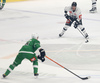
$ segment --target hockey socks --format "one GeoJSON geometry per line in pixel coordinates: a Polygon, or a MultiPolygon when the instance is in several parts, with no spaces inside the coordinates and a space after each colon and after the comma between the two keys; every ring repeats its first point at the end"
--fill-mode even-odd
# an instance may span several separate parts
{"type": "Polygon", "coordinates": [[[7,70],[6,71],[4,75],[3,73],[3,77],[9,76],[8,75],[12,72],[10,71],[14,70],[15,67],[12,63],[12,66],[11,64],[7,70]]]}
{"type": "Polygon", "coordinates": [[[38,72],[38,61],[34,61],[33,64],[34,74],[37,74],[38,72]]]}

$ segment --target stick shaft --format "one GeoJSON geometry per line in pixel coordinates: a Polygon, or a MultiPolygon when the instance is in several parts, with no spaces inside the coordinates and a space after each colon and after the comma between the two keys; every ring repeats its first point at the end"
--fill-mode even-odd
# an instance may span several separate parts
{"type": "Polygon", "coordinates": [[[83,33],[77,28],[77,29],[83,36],[87,41],[89,39],[86,39],[83,33]]]}
{"type": "Polygon", "coordinates": [[[55,63],[61,67],[64,68],[64,66],[63,66],[52,59],[47,56],[44,56],[55,63]]]}
{"type": "Polygon", "coordinates": [[[52,59],[47,56],[44,56],[47,58],[52,61],[58,65],[71,73],[81,79],[83,79],[81,77],[71,71],[63,66],[52,59]]]}

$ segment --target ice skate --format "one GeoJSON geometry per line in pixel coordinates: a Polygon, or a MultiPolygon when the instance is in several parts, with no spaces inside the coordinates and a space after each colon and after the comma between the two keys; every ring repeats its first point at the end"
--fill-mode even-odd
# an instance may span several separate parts
{"type": "Polygon", "coordinates": [[[65,34],[63,33],[61,33],[60,32],[59,37],[61,37],[65,34]]]}
{"type": "Polygon", "coordinates": [[[4,79],[6,76],[5,74],[2,75],[4,79]]]}
{"type": "Polygon", "coordinates": [[[38,73],[36,74],[34,74],[34,78],[37,79],[39,75],[38,73]]]}
{"type": "Polygon", "coordinates": [[[91,9],[90,12],[91,13],[96,13],[97,12],[97,8],[95,7],[91,9]]]}

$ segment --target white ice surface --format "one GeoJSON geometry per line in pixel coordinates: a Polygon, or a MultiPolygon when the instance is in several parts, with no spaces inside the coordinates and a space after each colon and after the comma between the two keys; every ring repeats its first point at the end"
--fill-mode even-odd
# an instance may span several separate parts
{"type": "Polygon", "coordinates": [[[78,2],[78,5],[82,11],[83,17],[83,24],[89,34],[90,38],[89,41],[91,41],[87,44],[84,43],[84,39],[80,33],[72,27],[68,30],[62,38],[58,38],[58,35],[61,31],[63,27],[66,20],[63,15],[64,9],[64,7],[71,4],[73,0],[30,0],[30,1],[11,3],[7,3],[2,11],[0,11],[0,51],[0,83],[31,83],[35,82],[40,83],[49,83],[53,82],[62,83],[100,83],[100,30],[99,26],[100,20],[100,1],[98,0],[98,12],[94,14],[89,13],[89,9],[91,9],[91,0],[74,0],[78,2]],[[29,39],[32,32],[38,32],[39,36],[40,34],[40,39],[42,47],[46,50],[48,56],[70,69],[79,75],[83,77],[87,76],[91,76],[91,79],[84,81],[81,80],[74,76],[68,72],[47,59],[46,58],[46,62],[43,63],[39,62],[39,71],[40,75],[38,79],[34,79],[32,71],[33,71],[32,66],[32,65],[29,61],[25,60],[23,61],[21,65],[16,68],[15,69],[6,79],[2,79],[2,75],[8,67],[13,61],[18,51],[25,42],[29,39]]]}

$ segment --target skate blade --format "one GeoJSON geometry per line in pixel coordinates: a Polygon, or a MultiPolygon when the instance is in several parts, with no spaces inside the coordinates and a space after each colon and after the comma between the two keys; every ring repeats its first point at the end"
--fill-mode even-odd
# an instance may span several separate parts
{"type": "Polygon", "coordinates": [[[97,13],[97,9],[96,11],[90,11],[90,13],[97,13]]]}

